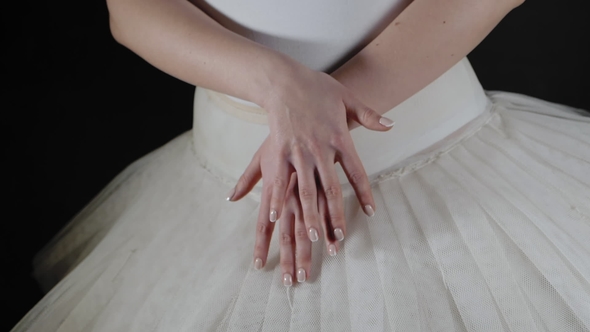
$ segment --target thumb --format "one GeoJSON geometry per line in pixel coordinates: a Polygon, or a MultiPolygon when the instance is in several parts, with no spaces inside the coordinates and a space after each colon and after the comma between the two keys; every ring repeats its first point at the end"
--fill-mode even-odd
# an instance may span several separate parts
{"type": "Polygon", "coordinates": [[[257,182],[261,179],[262,175],[260,164],[260,154],[256,153],[244,172],[239,179],[235,187],[228,193],[227,200],[233,202],[239,200],[245,196],[253,189],[257,182]]]}
{"type": "Polygon", "coordinates": [[[357,101],[352,107],[348,108],[348,113],[347,111],[348,118],[353,120],[357,122],[368,129],[378,131],[386,131],[392,128],[395,123],[394,121],[386,117],[381,116],[381,115],[372,109],[357,101]]]}

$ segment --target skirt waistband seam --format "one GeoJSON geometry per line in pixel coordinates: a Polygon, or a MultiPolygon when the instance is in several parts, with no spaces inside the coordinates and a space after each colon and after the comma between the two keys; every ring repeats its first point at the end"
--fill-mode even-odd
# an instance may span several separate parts
{"type": "MultiPolygon", "coordinates": [[[[493,116],[497,114],[498,105],[488,99],[488,104],[486,110],[480,115],[455,132],[465,130],[460,136],[449,142],[444,142],[449,138],[444,138],[438,143],[447,143],[438,148],[434,148],[432,152],[428,152],[418,153],[402,162],[378,173],[370,177],[369,181],[372,186],[382,181],[401,177],[414,172],[434,162],[438,159],[475,134],[492,120],[493,116]]],[[[193,136],[190,140],[191,150],[198,164],[208,173],[222,183],[230,187],[234,186],[239,179],[231,179],[218,173],[197,150],[193,136]]],[[[355,193],[349,182],[342,184],[343,197],[355,193]]],[[[259,198],[260,196],[260,188],[256,187],[250,193],[259,198]]]]}

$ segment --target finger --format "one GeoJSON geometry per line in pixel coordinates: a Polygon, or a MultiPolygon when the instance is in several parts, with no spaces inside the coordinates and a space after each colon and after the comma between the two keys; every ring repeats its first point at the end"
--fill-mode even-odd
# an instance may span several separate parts
{"type": "Polygon", "coordinates": [[[363,207],[365,214],[371,217],[375,214],[375,205],[370,184],[362,163],[355,150],[351,141],[346,144],[351,148],[345,148],[341,150],[337,158],[347,176],[347,177],[353,188],[361,206],[363,207]]]}
{"type": "Polygon", "coordinates": [[[290,179],[290,165],[281,158],[281,159],[275,168],[275,173],[273,177],[272,190],[272,196],[270,202],[270,207],[268,219],[272,222],[274,222],[279,219],[281,215],[281,211],[284,205],[285,201],[285,197],[290,179]]]}
{"type": "Polygon", "coordinates": [[[294,230],[295,212],[297,208],[297,200],[294,192],[297,180],[296,173],[292,173],[289,180],[282,217],[279,219],[280,243],[280,261],[283,279],[283,284],[287,287],[291,287],[293,280],[293,275],[295,264],[294,248],[295,244],[294,230]]]}
{"type": "Polygon", "coordinates": [[[295,256],[295,265],[297,269],[296,274],[298,283],[305,282],[311,274],[311,255],[312,243],[309,239],[304,220],[302,208],[300,202],[294,194],[291,196],[294,200],[294,218],[295,246],[296,253],[295,256]]]}
{"type": "Polygon", "coordinates": [[[235,187],[229,192],[227,196],[227,200],[233,202],[239,200],[248,194],[254,187],[262,177],[260,162],[261,160],[260,153],[257,152],[253,157],[251,161],[244,172],[240,177],[235,187]]]}
{"type": "Polygon", "coordinates": [[[295,242],[294,235],[293,237],[294,230],[293,226],[295,217],[291,208],[289,207],[285,209],[283,217],[279,220],[280,244],[280,262],[283,279],[283,285],[287,287],[292,286],[294,273],[295,261],[294,249],[295,242]]]}
{"type": "Polygon", "coordinates": [[[254,252],[254,266],[256,269],[260,269],[266,265],[267,257],[271,239],[275,223],[271,223],[268,217],[268,214],[272,189],[270,185],[263,184],[262,194],[258,218],[256,228],[256,236],[254,252]]]}
{"type": "Polygon", "coordinates": [[[363,126],[369,129],[377,131],[386,131],[392,128],[395,123],[394,121],[386,117],[382,116],[378,113],[357,100],[354,100],[347,105],[347,117],[357,122],[363,126]]]}
{"type": "Polygon", "coordinates": [[[317,201],[317,192],[314,174],[314,170],[306,163],[304,158],[301,154],[294,157],[294,166],[297,173],[297,182],[299,198],[302,208],[304,221],[309,239],[313,242],[315,242],[319,240],[321,226],[319,220],[317,201]]]}
{"type": "Polygon", "coordinates": [[[326,243],[330,244],[336,241],[343,241],[345,236],[346,226],[344,215],[344,208],[342,191],[340,183],[334,167],[334,155],[331,155],[318,162],[317,166],[321,187],[322,194],[326,200],[328,219],[330,223],[329,227],[325,227],[325,235],[326,243]]]}
{"type": "MultiPolygon", "coordinates": [[[[331,227],[331,223],[327,204],[327,200],[323,190],[319,189],[318,192],[318,201],[317,201],[320,217],[323,222],[322,224],[325,234],[333,234],[333,231],[331,227]]],[[[332,240],[328,239],[326,241],[327,251],[330,256],[335,256],[338,251],[338,243],[332,240]]]]}

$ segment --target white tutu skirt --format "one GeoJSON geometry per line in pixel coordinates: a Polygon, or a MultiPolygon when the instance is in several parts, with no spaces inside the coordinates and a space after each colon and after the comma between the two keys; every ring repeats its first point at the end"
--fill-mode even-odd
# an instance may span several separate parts
{"type": "Polygon", "coordinates": [[[352,194],[345,197],[347,237],[336,257],[327,256],[324,244],[314,244],[312,273],[307,282],[286,289],[282,284],[277,241],[274,237],[267,266],[258,272],[251,264],[259,202],[254,194],[234,204],[224,201],[230,186],[208,170],[196,156],[192,132],[185,133],[127,168],[105,189],[37,256],[34,273],[49,293],[23,318],[13,331],[481,331],[590,331],[590,120],[589,113],[515,94],[488,93],[492,107],[472,122],[471,127],[400,172],[383,173],[372,183],[378,211],[373,218],[366,217],[352,194]]]}

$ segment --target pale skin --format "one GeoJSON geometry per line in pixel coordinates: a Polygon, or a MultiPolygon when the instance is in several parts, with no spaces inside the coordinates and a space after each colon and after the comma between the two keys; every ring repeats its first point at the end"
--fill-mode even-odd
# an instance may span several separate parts
{"type": "Polygon", "coordinates": [[[514,8],[524,0],[415,0],[368,45],[331,75],[311,70],[287,56],[242,37],[224,28],[186,0],[107,0],[113,36],[121,43],[161,70],[188,83],[224,93],[257,103],[268,112],[270,134],[255,155],[229,198],[233,201],[243,198],[262,177],[263,188],[257,225],[254,264],[257,269],[265,265],[275,220],[279,220],[281,264],[285,285],[289,286],[292,276],[303,282],[310,274],[312,241],[323,237],[329,254],[338,253],[338,242],[346,237],[341,188],[333,166],[336,161],[341,164],[354,188],[361,207],[370,216],[376,208],[367,177],[352,143],[349,130],[359,124],[371,130],[384,131],[391,129],[391,120],[380,116],[419,91],[463,58],[514,8]]]}

